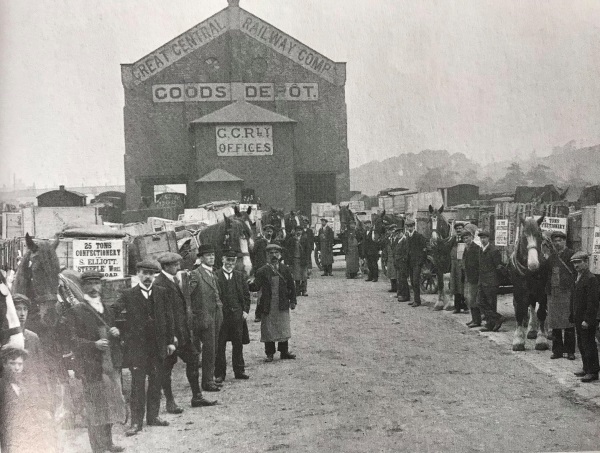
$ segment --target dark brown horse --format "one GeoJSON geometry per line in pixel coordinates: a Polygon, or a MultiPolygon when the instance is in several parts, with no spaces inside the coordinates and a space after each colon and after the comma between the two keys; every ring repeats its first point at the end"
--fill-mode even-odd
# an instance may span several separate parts
{"type": "Polygon", "coordinates": [[[520,233],[515,243],[514,249],[509,261],[509,271],[513,286],[513,302],[517,323],[512,346],[513,351],[525,351],[525,338],[536,339],[535,350],[547,350],[548,346],[545,322],[547,313],[547,299],[545,288],[547,275],[544,270],[544,256],[542,252],[542,246],[545,241],[540,226],[544,219],[544,215],[536,221],[535,218],[519,219],[519,225],[520,233]],[[536,304],[540,304],[536,314],[535,310],[536,304]]]}
{"type": "Polygon", "coordinates": [[[446,299],[444,280],[444,274],[450,272],[451,261],[450,232],[450,225],[443,214],[444,204],[439,209],[435,209],[430,204],[429,211],[428,224],[431,232],[430,243],[431,248],[430,252],[435,266],[435,271],[437,276],[438,298],[434,306],[435,311],[444,309],[449,310],[454,309],[453,298],[446,299]]]}
{"type": "Polygon", "coordinates": [[[250,250],[253,245],[253,233],[251,228],[248,223],[241,219],[236,217],[230,217],[224,216],[224,221],[207,227],[199,232],[197,241],[201,244],[210,244],[214,246],[215,250],[215,266],[221,267],[221,260],[224,249],[230,248],[243,255],[238,261],[238,268],[242,268],[249,276],[252,269],[250,257],[250,250]]]}

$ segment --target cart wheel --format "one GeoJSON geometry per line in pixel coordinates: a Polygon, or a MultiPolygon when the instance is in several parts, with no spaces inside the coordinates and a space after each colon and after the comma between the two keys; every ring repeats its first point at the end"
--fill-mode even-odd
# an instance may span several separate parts
{"type": "Polygon", "coordinates": [[[320,271],[324,270],[323,269],[321,262],[321,254],[319,250],[315,250],[314,253],[314,257],[315,263],[320,271]]]}
{"type": "Polygon", "coordinates": [[[422,293],[431,294],[436,294],[438,291],[438,286],[437,275],[435,267],[431,261],[427,260],[421,267],[421,278],[420,285],[422,293]]]}

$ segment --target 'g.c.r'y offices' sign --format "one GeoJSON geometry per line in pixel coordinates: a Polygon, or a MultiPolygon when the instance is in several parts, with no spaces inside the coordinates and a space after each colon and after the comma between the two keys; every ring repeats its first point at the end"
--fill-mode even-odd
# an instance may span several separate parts
{"type": "Polygon", "coordinates": [[[216,126],[216,132],[217,154],[219,157],[242,156],[258,156],[273,155],[273,134],[271,125],[251,125],[233,125],[216,126]]]}

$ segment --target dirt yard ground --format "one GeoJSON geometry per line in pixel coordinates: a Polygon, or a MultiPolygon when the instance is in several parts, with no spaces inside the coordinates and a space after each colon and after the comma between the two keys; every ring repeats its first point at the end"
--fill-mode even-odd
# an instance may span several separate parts
{"type": "MultiPolygon", "coordinates": [[[[516,354],[510,351],[511,325],[488,337],[464,327],[470,316],[432,311],[434,296],[426,296],[427,305],[417,308],[399,302],[388,292],[388,282],[383,278],[377,283],[345,279],[342,261],[336,261],[333,277],[322,277],[316,271],[309,283],[309,297],[302,297],[293,313],[291,350],[299,355],[297,360],[264,363],[263,347],[259,341],[259,324],[249,322],[252,343],[244,348],[249,381],[235,381],[230,370],[222,392],[205,395],[221,402],[216,408],[189,408],[190,395],[183,367],[178,365],[174,373],[177,401],[186,409],[182,415],[160,414],[172,424],[167,428],[149,427],[134,438],[123,438],[124,427],[115,427],[115,442],[127,447],[127,452],[270,452],[547,452],[600,450],[600,411],[593,402],[594,395],[600,395],[600,383],[588,384],[584,394],[576,390],[581,387],[571,373],[580,366],[580,361],[555,360],[550,365],[549,352],[526,351],[516,354]]],[[[90,452],[85,429],[66,431],[67,452],[90,452]]],[[[501,300],[501,309],[510,315],[510,297],[501,300]]]]}

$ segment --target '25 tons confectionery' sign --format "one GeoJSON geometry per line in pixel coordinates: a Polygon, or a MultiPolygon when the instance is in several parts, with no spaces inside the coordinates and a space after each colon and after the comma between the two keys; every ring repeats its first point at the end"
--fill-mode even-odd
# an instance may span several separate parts
{"type": "Polygon", "coordinates": [[[124,248],[122,240],[73,240],[74,270],[82,273],[91,271],[100,272],[106,277],[123,278],[124,261],[123,250],[124,248]]]}
{"type": "Polygon", "coordinates": [[[235,126],[216,126],[216,134],[217,156],[258,156],[273,155],[273,134],[271,125],[237,125],[235,126]]]}

